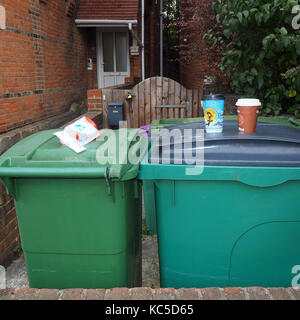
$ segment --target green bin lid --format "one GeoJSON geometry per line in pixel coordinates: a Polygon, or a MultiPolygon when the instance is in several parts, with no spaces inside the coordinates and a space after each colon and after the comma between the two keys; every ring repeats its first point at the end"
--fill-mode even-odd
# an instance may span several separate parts
{"type": "MultiPolygon", "coordinates": [[[[34,178],[34,177],[63,178],[107,178],[119,180],[129,180],[137,177],[139,164],[132,164],[127,160],[128,156],[128,152],[133,145],[138,150],[137,143],[141,143],[144,138],[143,136],[138,136],[139,129],[125,129],[115,130],[116,135],[110,144],[110,156],[116,160],[112,163],[99,164],[96,157],[98,151],[100,146],[105,147],[104,144],[108,145],[107,138],[103,140],[98,139],[86,145],[87,150],[81,153],[77,153],[61,143],[58,137],[54,136],[55,132],[60,131],[56,129],[38,132],[20,141],[12,147],[0,157],[0,178],[13,177],[11,178],[25,177],[34,178]],[[131,141],[125,138],[120,139],[120,133],[125,131],[123,130],[127,130],[127,137],[131,137],[131,141]],[[120,144],[122,147],[122,152],[120,152],[120,144]],[[115,148],[111,145],[115,143],[115,148]]],[[[112,130],[102,130],[101,136],[108,137],[112,130]]]]}

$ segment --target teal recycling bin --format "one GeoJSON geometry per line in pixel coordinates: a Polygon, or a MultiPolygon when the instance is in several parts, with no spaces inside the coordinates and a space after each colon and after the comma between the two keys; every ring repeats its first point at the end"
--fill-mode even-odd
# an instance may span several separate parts
{"type": "MultiPolygon", "coordinates": [[[[160,142],[153,146],[149,155],[141,164],[139,177],[143,182],[154,184],[153,199],[157,222],[161,283],[161,287],[233,287],[237,286],[290,287],[295,276],[293,267],[300,264],[300,199],[299,195],[300,185],[300,130],[287,126],[259,123],[255,135],[238,134],[238,124],[234,121],[224,121],[224,133],[215,135],[204,134],[204,164],[199,172],[188,176],[186,169],[193,169],[194,165],[188,164],[190,159],[183,157],[182,164],[177,164],[181,154],[175,151],[175,142],[171,142],[167,145],[160,142]]],[[[184,129],[192,129],[193,148],[196,149],[196,140],[202,138],[195,133],[195,129],[203,129],[203,122],[173,126],[183,133],[184,129]]]]}
{"type": "MultiPolygon", "coordinates": [[[[143,185],[145,206],[146,224],[147,230],[149,235],[157,235],[157,228],[156,213],[155,202],[153,201],[154,189],[154,185],[153,181],[144,181],[143,185]]],[[[150,133],[156,134],[162,130],[163,128],[167,128],[171,126],[177,125],[181,125],[190,123],[194,123],[203,121],[203,117],[198,118],[187,118],[171,119],[167,119],[153,120],[150,129],[150,133]]],[[[296,127],[296,122],[294,122],[292,118],[283,117],[259,117],[259,122],[292,126],[296,127]]],[[[237,115],[231,115],[229,116],[225,116],[224,119],[230,121],[237,120],[237,115]]]]}

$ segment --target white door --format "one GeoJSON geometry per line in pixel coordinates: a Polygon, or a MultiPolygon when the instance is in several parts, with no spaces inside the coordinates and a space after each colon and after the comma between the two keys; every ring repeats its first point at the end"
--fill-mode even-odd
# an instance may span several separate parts
{"type": "Polygon", "coordinates": [[[117,31],[108,31],[98,30],[98,84],[99,88],[103,88],[118,85],[125,83],[125,78],[130,75],[130,70],[128,40],[128,31],[119,30],[117,31]]]}

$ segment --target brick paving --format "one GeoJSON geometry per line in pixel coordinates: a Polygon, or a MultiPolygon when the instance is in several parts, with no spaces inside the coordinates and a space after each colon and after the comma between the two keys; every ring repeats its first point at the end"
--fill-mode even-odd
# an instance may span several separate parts
{"type": "Polygon", "coordinates": [[[0,290],[0,300],[300,300],[300,291],[292,288],[262,288],[258,287],[244,288],[230,288],[182,289],[176,290],[172,288],[168,288],[164,289],[160,288],[154,289],[144,287],[142,288],[117,288],[105,290],[103,289],[69,289],[65,290],[47,289],[33,289],[29,288],[11,289],[6,289],[0,290]]]}

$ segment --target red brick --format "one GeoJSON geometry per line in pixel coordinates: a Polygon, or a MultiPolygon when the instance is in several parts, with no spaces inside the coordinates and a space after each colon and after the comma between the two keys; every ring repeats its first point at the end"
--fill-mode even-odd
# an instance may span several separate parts
{"type": "Polygon", "coordinates": [[[176,291],[176,296],[177,300],[200,300],[199,289],[192,288],[190,289],[182,288],[176,291]]]}
{"type": "Polygon", "coordinates": [[[269,296],[266,293],[265,289],[261,287],[247,287],[246,290],[248,294],[250,300],[269,300],[269,296]]]}
{"type": "Polygon", "coordinates": [[[156,288],[158,289],[153,289],[153,300],[175,300],[176,298],[175,293],[175,289],[171,288],[156,288]]]}
{"type": "Polygon", "coordinates": [[[72,103],[85,100],[88,83],[88,76],[86,63],[87,51],[85,32],[74,25],[74,20],[68,17],[70,1],[53,1],[46,5],[38,1],[23,0],[24,5],[15,6],[13,1],[4,0],[4,5],[6,9],[8,27],[16,29],[18,34],[7,29],[1,33],[5,46],[1,46],[0,55],[0,64],[1,74],[6,81],[1,86],[3,90],[2,94],[21,94],[21,96],[0,98],[0,114],[6,118],[0,121],[0,132],[16,128],[24,124],[40,120],[67,111],[72,103]],[[29,35],[33,33],[43,35],[46,39],[36,38],[29,35]],[[30,11],[37,12],[40,16],[31,15],[30,11]],[[34,90],[45,90],[40,93],[35,93],[34,90]],[[53,89],[53,92],[47,92],[47,89],[53,89]],[[3,121],[8,124],[3,125],[3,121]],[[20,32],[28,33],[26,35],[20,32]]]}
{"type": "Polygon", "coordinates": [[[147,287],[142,287],[138,288],[134,288],[130,289],[130,292],[131,300],[152,300],[152,289],[147,287]]]}
{"type": "Polygon", "coordinates": [[[103,108],[103,105],[101,103],[93,105],[95,106],[95,109],[100,110],[104,109],[103,108]]]}
{"type": "Polygon", "coordinates": [[[98,89],[100,90],[96,89],[98,90],[88,90],[87,93],[88,98],[102,98],[102,90],[98,89]]]}
{"type": "Polygon", "coordinates": [[[63,289],[61,296],[60,295],[60,300],[79,300],[83,299],[84,295],[84,290],[82,289],[65,289],[64,291],[63,289]]]}
{"type": "Polygon", "coordinates": [[[88,101],[89,104],[95,104],[100,103],[103,101],[99,98],[96,98],[92,97],[94,98],[89,98],[88,101]]]}
{"type": "Polygon", "coordinates": [[[86,298],[84,299],[89,300],[104,300],[105,296],[105,289],[89,289],[88,291],[87,289],[86,298]]]}
{"type": "Polygon", "coordinates": [[[55,289],[41,289],[36,297],[36,300],[58,300],[59,296],[59,290],[55,289]]]}
{"type": "Polygon", "coordinates": [[[18,289],[15,291],[14,300],[35,300],[37,298],[38,294],[38,289],[26,288],[20,288],[22,289],[18,289]]]}
{"type": "Polygon", "coordinates": [[[129,290],[128,288],[115,288],[107,290],[105,296],[105,300],[128,300],[130,299],[130,295],[129,290]]]}
{"type": "MultiPolygon", "coordinates": [[[[216,82],[214,87],[228,87],[229,81],[224,73],[222,73],[219,67],[220,62],[222,57],[220,49],[217,49],[217,47],[213,46],[203,38],[206,30],[211,29],[211,16],[212,15],[208,14],[202,17],[201,23],[204,27],[196,31],[192,30],[190,34],[190,43],[196,44],[197,50],[189,63],[182,62],[180,65],[180,76],[181,84],[190,89],[199,89],[203,87],[205,78],[207,76],[216,76],[216,82]]],[[[183,4],[186,0],[182,0],[183,4]]]]}
{"type": "Polygon", "coordinates": [[[64,300],[63,296],[69,300],[103,300],[104,298],[108,300],[149,300],[153,299],[173,300],[176,296],[177,300],[181,295],[188,300],[206,299],[215,300],[223,299],[222,289],[224,290],[224,294],[228,299],[228,296],[242,294],[240,299],[243,300],[248,299],[263,300],[270,297],[280,300],[285,299],[289,300],[292,299],[300,300],[299,291],[292,288],[266,288],[252,287],[250,288],[227,288],[223,289],[219,288],[189,289],[178,289],[180,290],[169,289],[134,288],[130,289],[126,288],[117,288],[108,290],[100,289],[91,289],[87,290],[81,289],[69,289],[60,291],[56,289],[8,289],[0,290],[0,300],[57,300],[55,299],[64,300]]]}
{"type": "Polygon", "coordinates": [[[296,300],[300,300],[300,287],[298,288],[291,288],[288,290],[292,293],[291,294],[295,299],[296,300]]]}
{"type": "Polygon", "coordinates": [[[133,20],[137,19],[137,17],[139,6],[139,0],[117,0],[113,1],[109,0],[82,0],[79,7],[78,16],[79,19],[106,19],[121,20],[133,20]]]}
{"type": "Polygon", "coordinates": [[[210,288],[200,289],[201,294],[203,299],[206,300],[222,300],[222,294],[220,288],[212,287],[210,288]]]}
{"type": "Polygon", "coordinates": [[[13,300],[14,296],[14,289],[2,289],[4,290],[0,290],[0,300],[13,300]]]}
{"type": "Polygon", "coordinates": [[[284,288],[278,287],[280,288],[271,288],[267,289],[267,291],[270,295],[272,300],[291,300],[292,298],[289,294],[287,290],[284,288]]]}
{"type": "Polygon", "coordinates": [[[223,291],[225,291],[225,296],[227,300],[244,300],[246,297],[244,292],[242,288],[237,287],[233,287],[231,288],[227,288],[223,291]]]}

